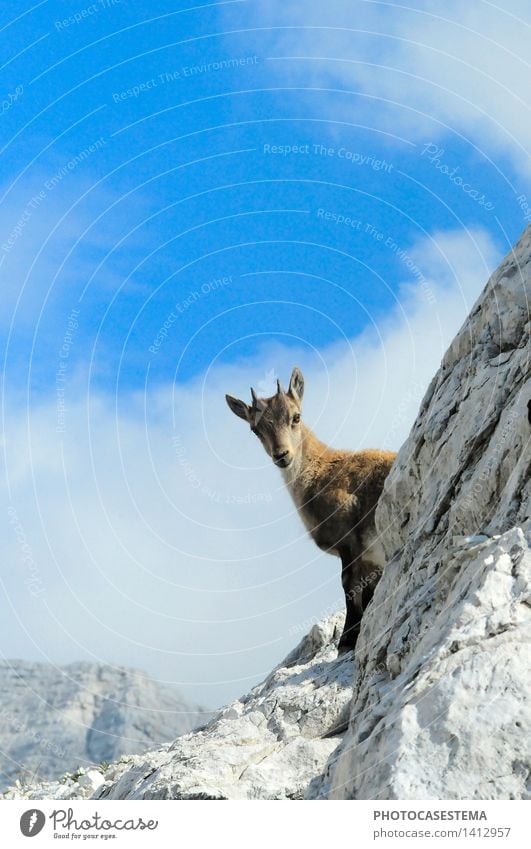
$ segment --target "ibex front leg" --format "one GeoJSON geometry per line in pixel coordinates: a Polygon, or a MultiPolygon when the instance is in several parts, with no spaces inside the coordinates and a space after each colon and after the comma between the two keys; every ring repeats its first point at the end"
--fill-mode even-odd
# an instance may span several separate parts
{"type": "Polygon", "coordinates": [[[358,554],[354,553],[349,549],[343,549],[340,553],[342,565],[342,584],[345,595],[346,609],[346,616],[344,628],[338,646],[338,653],[343,653],[354,649],[358,638],[363,611],[372,596],[373,587],[369,575],[371,567],[363,562],[358,554]]]}

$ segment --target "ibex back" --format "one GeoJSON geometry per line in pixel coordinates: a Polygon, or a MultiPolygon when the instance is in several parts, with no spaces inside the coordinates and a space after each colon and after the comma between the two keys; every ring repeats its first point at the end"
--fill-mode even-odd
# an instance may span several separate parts
{"type": "Polygon", "coordinates": [[[342,565],[342,581],[346,602],[346,621],[339,645],[339,653],[355,648],[363,611],[369,602],[384,565],[383,552],[377,540],[374,524],[374,512],[386,478],[396,455],[392,452],[369,449],[356,452],[332,449],[320,441],[301,420],[301,407],[304,388],[303,376],[299,368],[293,368],[288,391],[284,391],[277,380],[277,393],[269,398],[258,398],[251,388],[252,405],[226,394],[227,404],[235,414],[249,423],[252,432],[258,436],[267,453],[281,470],[286,484],[304,524],[319,548],[340,557],[342,565]]]}

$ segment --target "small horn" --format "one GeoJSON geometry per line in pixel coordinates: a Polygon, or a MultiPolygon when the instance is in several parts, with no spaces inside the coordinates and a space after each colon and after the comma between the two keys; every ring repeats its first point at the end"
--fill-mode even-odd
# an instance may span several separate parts
{"type": "Polygon", "coordinates": [[[253,403],[256,407],[258,400],[258,399],[255,392],[253,388],[251,386],[251,395],[253,403]]]}
{"type": "Polygon", "coordinates": [[[282,394],[282,390],[283,391],[281,386],[280,381],[281,380],[277,379],[277,394],[282,394]]]}

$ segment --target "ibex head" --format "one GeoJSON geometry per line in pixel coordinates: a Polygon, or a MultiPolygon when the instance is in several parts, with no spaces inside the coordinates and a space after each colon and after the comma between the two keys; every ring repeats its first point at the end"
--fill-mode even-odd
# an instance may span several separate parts
{"type": "Polygon", "coordinates": [[[304,388],[304,381],[302,373],[298,368],[294,368],[291,375],[288,391],[285,393],[278,380],[276,394],[268,398],[258,398],[251,388],[252,404],[250,405],[229,395],[225,395],[228,406],[235,414],[249,423],[252,431],[257,435],[265,449],[276,465],[282,468],[288,468],[300,451],[302,442],[301,415],[301,406],[304,388]]]}

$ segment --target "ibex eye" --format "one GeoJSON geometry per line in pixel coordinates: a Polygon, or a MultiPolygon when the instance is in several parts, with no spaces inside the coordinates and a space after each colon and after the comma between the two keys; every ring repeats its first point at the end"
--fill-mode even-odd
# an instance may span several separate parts
{"type": "Polygon", "coordinates": [[[296,415],[295,413],[292,419],[292,425],[298,424],[300,421],[300,414],[297,413],[296,415]]]}

